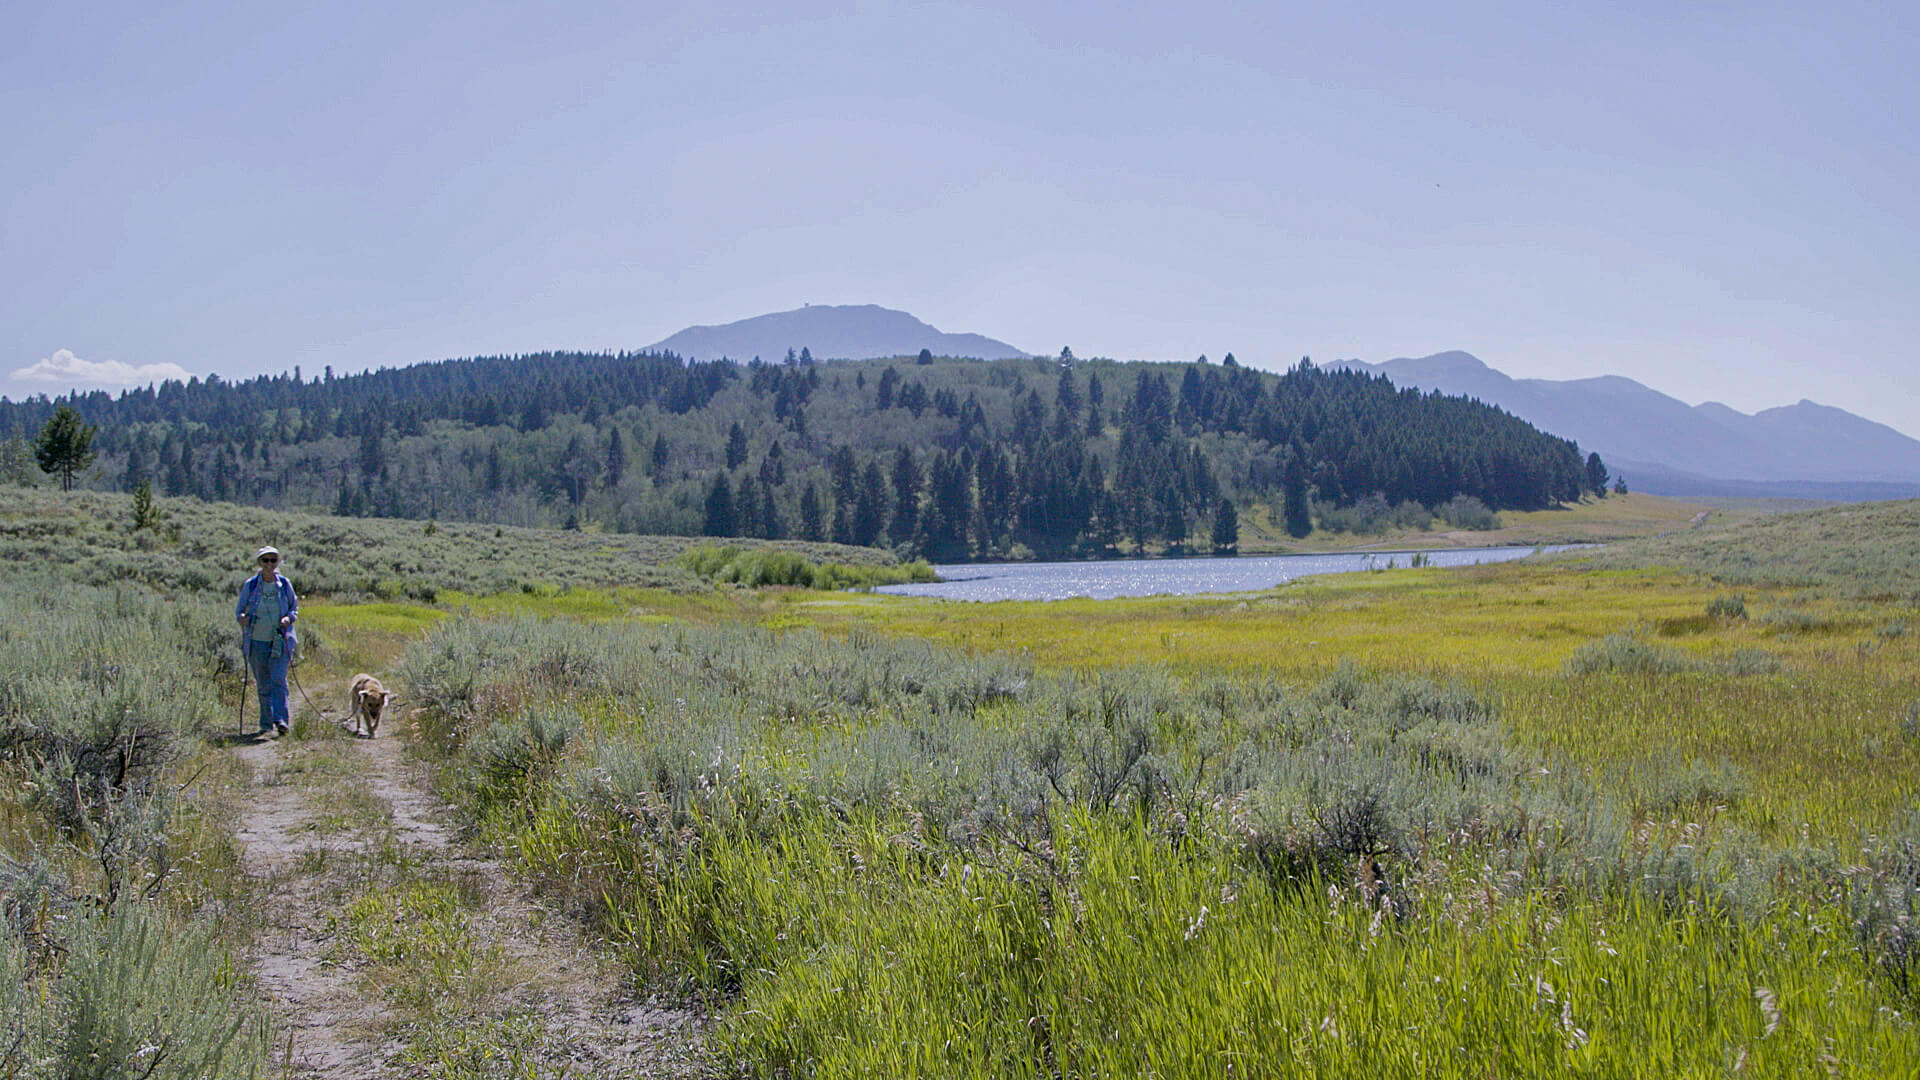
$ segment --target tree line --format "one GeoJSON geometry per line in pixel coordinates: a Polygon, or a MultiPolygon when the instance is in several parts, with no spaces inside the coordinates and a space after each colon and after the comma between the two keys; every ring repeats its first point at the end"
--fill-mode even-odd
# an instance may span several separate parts
{"type": "Polygon", "coordinates": [[[1395,388],[1383,377],[1301,363],[1282,373],[1256,371],[1234,361],[1161,364],[1077,360],[1066,349],[1058,359],[983,362],[922,356],[889,361],[817,362],[803,352],[776,362],[687,362],[669,353],[555,353],[453,360],[342,376],[293,373],[236,381],[209,379],[0,404],[1,467],[57,424],[68,441],[85,425],[91,464],[76,482],[131,491],[144,482],[164,494],[338,513],[722,536],[818,539],[892,547],[942,561],[1014,555],[1073,556],[1144,550],[1233,549],[1241,512],[1259,505],[1296,537],[1342,508],[1379,503],[1436,508],[1469,498],[1489,509],[1538,509],[1605,489],[1606,469],[1597,457],[1480,401],[1395,388]]]}

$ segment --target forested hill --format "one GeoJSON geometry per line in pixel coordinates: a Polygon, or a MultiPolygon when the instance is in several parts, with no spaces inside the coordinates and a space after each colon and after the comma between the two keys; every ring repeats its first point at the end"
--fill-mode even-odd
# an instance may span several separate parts
{"type": "Polygon", "coordinates": [[[1374,496],[1431,507],[1465,495],[1498,508],[1536,508],[1577,498],[1594,481],[1575,443],[1545,434],[1501,410],[1466,399],[1398,390],[1381,377],[1302,364],[1281,375],[1225,364],[911,358],[861,362],[687,363],[670,353],[546,354],[447,361],[336,378],[281,375],[234,383],[217,379],[54,401],[0,402],[7,470],[20,480],[23,446],[64,402],[97,428],[98,459],[81,484],[129,490],[148,479],[157,493],[347,514],[600,527],[634,532],[832,539],[905,548],[941,561],[1008,554],[1020,545],[1045,556],[1152,546],[1190,548],[1231,540],[1237,513],[1260,501],[1302,535],[1312,506],[1336,507],[1374,496]]]}

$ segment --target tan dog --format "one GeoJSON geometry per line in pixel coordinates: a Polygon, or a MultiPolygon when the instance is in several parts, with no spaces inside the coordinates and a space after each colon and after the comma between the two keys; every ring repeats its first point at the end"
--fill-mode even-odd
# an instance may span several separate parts
{"type": "Polygon", "coordinates": [[[352,709],[350,716],[355,734],[360,734],[363,720],[366,737],[371,738],[375,736],[384,709],[391,695],[377,678],[369,674],[361,673],[355,675],[351,683],[350,698],[352,709]]]}

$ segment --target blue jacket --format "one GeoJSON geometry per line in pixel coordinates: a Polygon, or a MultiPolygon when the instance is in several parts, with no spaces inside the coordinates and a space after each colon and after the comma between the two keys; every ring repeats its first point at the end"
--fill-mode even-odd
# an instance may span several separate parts
{"type": "MultiPolygon", "coordinates": [[[[297,596],[288,578],[284,575],[278,575],[277,582],[282,615],[290,620],[283,635],[285,648],[290,656],[298,643],[294,628],[297,617],[297,596]]],[[[243,633],[243,642],[250,633],[256,610],[261,596],[261,577],[257,574],[245,581],[241,588],[235,610],[236,617],[245,619],[246,629],[243,633]]]]}

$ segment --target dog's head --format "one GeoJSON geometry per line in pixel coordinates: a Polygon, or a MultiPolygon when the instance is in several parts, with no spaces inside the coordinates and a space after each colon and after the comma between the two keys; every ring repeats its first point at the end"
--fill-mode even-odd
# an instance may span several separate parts
{"type": "Polygon", "coordinates": [[[362,713],[372,721],[377,723],[390,696],[390,692],[385,690],[362,689],[358,692],[359,702],[362,713]]]}

